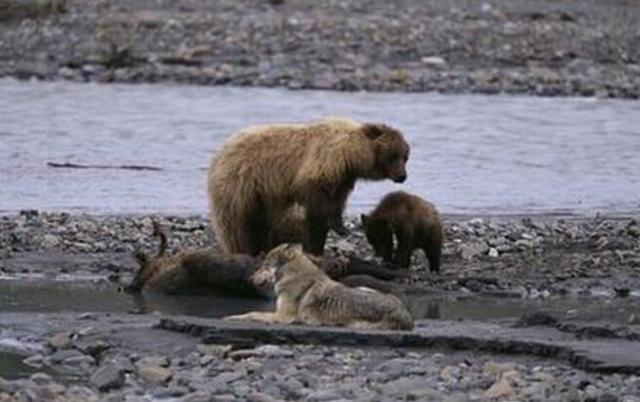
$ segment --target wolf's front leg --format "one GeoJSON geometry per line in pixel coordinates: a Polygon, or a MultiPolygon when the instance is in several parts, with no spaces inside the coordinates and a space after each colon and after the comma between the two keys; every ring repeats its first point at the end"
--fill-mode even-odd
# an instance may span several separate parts
{"type": "Polygon", "coordinates": [[[228,316],[223,318],[225,320],[235,320],[252,321],[256,321],[270,323],[291,323],[294,321],[294,317],[285,316],[276,312],[249,312],[249,313],[237,315],[228,316]]]}

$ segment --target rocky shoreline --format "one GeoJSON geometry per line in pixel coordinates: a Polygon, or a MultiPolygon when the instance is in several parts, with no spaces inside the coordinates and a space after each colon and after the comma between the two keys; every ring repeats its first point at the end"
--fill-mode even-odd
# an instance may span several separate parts
{"type": "MultiPolygon", "coordinates": [[[[520,217],[444,217],[444,222],[446,238],[443,255],[443,269],[440,275],[429,274],[426,260],[421,253],[414,253],[410,279],[405,284],[447,292],[458,292],[533,299],[557,296],[604,297],[640,297],[640,216],[591,218],[542,216],[520,217]]],[[[191,248],[218,247],[209,230],[207,218],[202,216],[183,217],[175,216],[98,216],[24,211],[17,215],[0,217],[0,271],[6,275],[21,273],[53,275],[63,273],[100,275],[127,279],[136,267],[131,255],[135,248],[153,252],[157,245],[151,235],[153,219],[162,224],[169,231],[169,248],[176,251],[191,248]],[[46,262],[47,255],[53,261],[62,255],[78,261],[72,268],[46,262]]],[[[350,254],[373,259],[373,252],[361,232],[358,221],[346,220],[352,234],[343,238],[330,236],[326,253],[336,255],[350,254]]]]}
{"type": "MultiPolygon", "coordinates": [[[[556,359],[544,359],[528,356],[501,355],[455,348],[423,348],[343,346],[304,344],[255,344],[214,343],[179,332],[155,329],[157,317],[90,313],[74,315],[56,313],[49,316],[47,324],[34,324],[33,315],[7,314],[0,316],[2,331],[0,343],[7,344],[10,339],[26,338],[39,347],[31,351],[25,361],[39,371],[24,379],[0,379],[0,401],[46,400],[51,401],[141,401],[166,400],[185,402],[208,401],[268,401],[291,400],[322,401],[384,401],[389,400],[464,401],[520,400],[525,401],[639,401],[640,379],[634,374],[601,374],[574,368],[556,359]]],[[[467,324],[454,324],[458,332],[467,324]]],[[[424,323],[428,333],[430,324],[424,323]]]]}
{"type": "Polygon", "coordinates": [[[398,2],[348,0],[331,2],[202,0],[173,1],[33,0],[0,0],[0,75],[29,79],[61,79],[96,82],[173,82],[212,85],[258,86],[309,89],[467,93],[502,93],[550,96],[592,96],[636,99],[640,97],[640,43],[636,29],[640,19],[640,4],[623,0],[609,1],[599,0],[527,1],[405,0],[398,2]]]}
{"type": "MultiPolygon", "coordinates": [[[[538,401],[640,401],[639,362],[625,352],[638,347],[638,317],[633,313],[617,322],[612,321],[620,305],[634,303],[640,296],[640,229],[638,215],[622,217],[466,217],[444,216],[446,239],[442,275],[429,274],[423,255],[415,255],[410,278],[403,284],[422,292],[534,299],[575,298],[611,306],[611,320],[594,322],[584,310],[526,315],[519,319],[476,321],[418,320],[413,342],[427,342],[421,347],[405,347],[409,337],[392,347],[369,341],[368,334],[350,336],[348,346],[336,339],[330,346],[303,340],[282,344],[283,334],[268,336],[270,329],[250,342],[238,335],[196,329],[198,324],[172,324],[156,314],[102,312],[66,313],[7,312],[0,315],[0,350],[12,352],[37,372],[17,378],[0,378],[0,401],[50,400],[57,401],[232,401],[306,400],[311,401],[366,400],[436,400],[459,401],[517,400],[538,401]]],[[[155,250],[156,244],[151,235],[153,219],[168,228],[170,249],[216,246],[205,216],[98,216],[28,211],[0,217],[0,274],[3,278],[46,277],[99,277],[126,283],[136,266],[130,254],[134,249],[155,250]]],[[[356,221],[346,220],[351,234],[344,238],[330,237],[327,253],[372,256],[356,221]]]]}

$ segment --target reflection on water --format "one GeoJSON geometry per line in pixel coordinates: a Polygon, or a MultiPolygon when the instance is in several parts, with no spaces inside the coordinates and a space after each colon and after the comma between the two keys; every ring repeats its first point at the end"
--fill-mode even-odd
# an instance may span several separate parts
{"type": "MultiPolygon", "coordinates": [[[[117,286],[106,283],[98,284],[85,282],[35,281],[0,281],[0,312],[118,312],[153,313],[218,318],[233,314],[238,314],[253,310],[269,311],[275,308],[273,301],[251,298],[232,297],[224,294],[190,295],[173,296],[149,293],[130,295],[119,291],[117,286]]],[[[481,320],[519,317],[523,314],[538,310],[551,311],[562,313],[571,312],[572,317],[593,321],[604,319],[625,324],[630,315],[640,316],[640,303],[630,303],[628,299],[614,299],[610,300],[594,299],[586,300],[570,298],[538,300],[464,296],[411,295],[401,297],[415,319],[429,318],[454,320],[461,319],[481,320]]]]}
{"type": "Polygon", "coordinates": [[[207,213],[205,173],[212,154],[232,132],[250,124],[284,121],[306,121],[328,115],[348,115],[361,120],[386,122],[403,129],[412,146],[408,181],[402,186],[389,183],[360,183],[350,200],[351,213],[371,207],[386,192],[403,187],[431,199],[445,213],[508,213],[591,212],[595,209],[613,212],[636,210],[640,203],[640,155],[639,103],[630,101],[559,98],[380,93],[348,93],[249,88],[234,88],[158,85],[108,85],[67,83],[34,83],[0,79],[0,212],[12,212],[26,208],[80,211],[95,213],[207,213]],[[160,167],[162,171],[55,169],[46,167],[48,161],[118,165],[144,165],[160,167]]]}
{"type": "Polygon", "coordinates": [[[230,297],[223,295],[205,295],[172,296],[157,294],[130,295],[119,291],[118,287],[105,282],[97,285],[85,282],[37,281],[0,281],[0,311],[7,312],[139,312],[149,313],[158,312],[165,314],[189,315],[216,318],[256,309],[268,310],[274,306],[270,301],[257,299],[230,297]]]}
{"type": "Polygon", "coordinates": [[[0,351],[0,377],[10,380],[26,377],[36,372],[41,371],[22,363],[25,356],[8,352],[0,351]]]}

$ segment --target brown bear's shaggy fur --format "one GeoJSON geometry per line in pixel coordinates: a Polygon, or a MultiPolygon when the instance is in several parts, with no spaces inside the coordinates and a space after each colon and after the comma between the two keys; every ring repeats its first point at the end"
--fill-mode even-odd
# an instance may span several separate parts
{"type": "Polygon", "coordinates": [[[296,239],[302,242],[306,251],[316,254],[322,254],[328,230],[332,228],[343,234],[342,215],[348,196],[358,179],[377,180],[389,179],[402,183],[406,178],[405,165],[409,155],[409,146],[399,131],[382,124],[363,124],[343,119],[327,119],[315,123],[268,125],[249,128],[233,136],[213,160],[209,170],[208,185],[213,227],[225,252],[256,255],[273,247],[274,229],[293,206],[298,205],[304,209],[304,239],[296,239]]]}
{"type": "Polygon", "coordinates": [[[392,262],[401,267],[409,267],[412,251],[418,248],[423,249],[429,262],[430,271],[440,272],[440,261],[444,235],[438,212],[434,205],[417,196],[400,191],[387,194],[371,214],[361,216],[363,227],[368,240],[375,250],[377,255],[383,257],[385,262],[392,262]],[[393,240],[394,234],[397,240],[397,247],[394,257],[393,240]]]}

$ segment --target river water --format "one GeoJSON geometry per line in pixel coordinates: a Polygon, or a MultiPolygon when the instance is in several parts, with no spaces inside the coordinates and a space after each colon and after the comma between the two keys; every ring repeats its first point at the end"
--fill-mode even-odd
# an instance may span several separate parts
{"type": "Polygon", "coordinates": [[[636,212],[640,206],[640,103],[632,101],[538,97],[290,91],[282,89],[209,87],[169,85],[132,85],[25,82],[0,79],[0,213],[11,213],[27,208],[100,214],[115,213],[206,213],[206,171],[210,158],[228,135],[245,126],[258,123],[306,121],[329,115],[349,116],[359,120],[384,122],[402,129],[412,147],[408,180],[403,186],[389,182],[359,183],[348,204],[350,214],[371,208],[384,193],[403,188],[433,201],[445,213],[474,214],[566,213],[586,214],[636,212]],[[47,162],[112,165],[147,165],[162,169],[155,171],[108,169],[64,169],[48,167],[47,162]]]}

